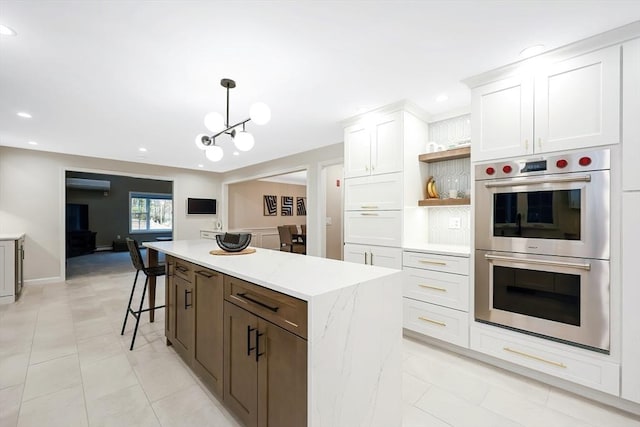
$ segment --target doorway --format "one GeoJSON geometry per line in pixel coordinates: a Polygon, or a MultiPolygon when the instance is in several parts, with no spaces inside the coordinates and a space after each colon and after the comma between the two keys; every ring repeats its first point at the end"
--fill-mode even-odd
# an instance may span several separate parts
{"type": "Polygon", "coordinates": [[[324,256],[330,259],[343,260],[343,183],[344,167],[342,163],[324,166],[322,170],[321,179],[323,184],[324,212],[324,233],[325,237],[324,244],[324,256]]]}
{"type": "Polygon", "coordinates": [[[66,279],[90,271],[103,271],[108,273],[131,270],[131,262],[125,241],[126,237],[135,238],[139,243],[161,239],[170,240],[173,235],[173,181],[114,174],[65,170],[64,239],[65,256],[64,261],[64,274],[66,279]]]}

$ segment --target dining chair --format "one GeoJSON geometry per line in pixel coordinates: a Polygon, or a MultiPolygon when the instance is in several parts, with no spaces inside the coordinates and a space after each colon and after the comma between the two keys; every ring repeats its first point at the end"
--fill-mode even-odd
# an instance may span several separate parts
{"type": "Polygon", "coordinates": [[[298,242],[293,241],[291,233],[291,228],[286,225],[284,226],[278,226],[278,231],[280,238],[280,251],[286,251],[296,253],[306,254],[306,245],[298,242]]]}
{"type": "Polygon", "coordinates": [[[141,315],[145,312],[155,309],[164,308],[165,305],[143,309],[144,300],[147,288],[149,277],[157,277],[165,275],[165,266],[161,265],[150,267],[145,267],[137,241],[127,237],[126,242],[134,268],[136,269],[136,272],[123,324],[121,334],[124,335],[129,314],[132,315],[136,320],[130,348],[130,350],[133,350],[141,315]],[[141,270],[145,276],[145,281],[138,309],[134,310],[131,306],[136,287],[138,277],[141,270]]]}

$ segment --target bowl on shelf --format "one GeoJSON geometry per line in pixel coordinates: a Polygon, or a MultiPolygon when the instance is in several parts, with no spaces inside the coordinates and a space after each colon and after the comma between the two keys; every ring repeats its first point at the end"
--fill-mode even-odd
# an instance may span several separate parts
{"type": "Polygon", "coordinates": [[[250,243],[251,239],[251,233],[225,233],[216,235],[216,242],[220,248],[227,252],[239,252],[247,248],[250,243]]]}

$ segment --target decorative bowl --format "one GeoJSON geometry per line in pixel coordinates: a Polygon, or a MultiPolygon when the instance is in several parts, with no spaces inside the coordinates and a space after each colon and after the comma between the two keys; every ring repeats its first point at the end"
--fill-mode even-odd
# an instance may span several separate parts
{"type": "Polygon", "coordinates": [[[225,251],[230,252],[239,252],[246,248],[250,244],[251,238],[251,233],[225,233],[224,235],[216,234],[216,241],[219,247],[225,251]]]}

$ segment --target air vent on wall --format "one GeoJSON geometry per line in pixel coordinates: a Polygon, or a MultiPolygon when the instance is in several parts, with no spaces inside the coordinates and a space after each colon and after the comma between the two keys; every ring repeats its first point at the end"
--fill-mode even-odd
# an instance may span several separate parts
{"type": "Polygon", "coordinates": [[[101,191],[110,191],[110,181],[104,180],[87,179],[77,178],[66,178],[66,188],[79,189],[101,191]]]}

